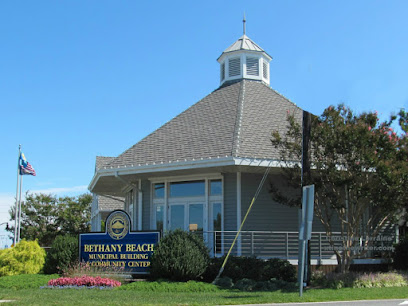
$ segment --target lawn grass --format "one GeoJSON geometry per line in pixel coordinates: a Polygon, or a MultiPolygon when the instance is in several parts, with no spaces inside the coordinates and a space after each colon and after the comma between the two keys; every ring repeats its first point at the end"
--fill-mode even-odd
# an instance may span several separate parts
{"type": "Polygon", "coordinates": [[[379,299],[403,299],[408,298],[408,287],[361,288],[325,289],[314,289],[306,290],[301,298],[296,290],[291,292],[278,290],[267,292],[246,292],[234,290],[221,289],[214,285],[206,283],[196,282],[173,283],[169,282],[135,282],[112,289],[42,289],[38,288],[45,285],[49,279],[59,277],[56,275],[21,275],[15,276],[0,277],[0,300],[15,300],[14,304],[23,305],[133,305],[217,305],[250,304],[293,302],[311,302],[379,299]]]}
{"type": "Polygon", "coordinates": [[[18,305],[70,305],[74,304],[89,305],[166,305],[212,305],[245,304],[293,302],[310,302],[356,300],[383,299],[401,299],[408,298],[408,287],[389,287],[387,288],[364,288],[354,289],[350,288],[338,289],[317,289],[307,290],[304,294],[302,298],[298,296],[298,292],[281,292],[280,290],[271,292],[244,292],[233,290],[223,290],[219,289],[213,292],[161,292],[124,290],[110,289],[106,290],[90,289],[23,289],[19,290],[11,289],[4,289],[0,288],[0,299],[15,300],[18,305]]]}

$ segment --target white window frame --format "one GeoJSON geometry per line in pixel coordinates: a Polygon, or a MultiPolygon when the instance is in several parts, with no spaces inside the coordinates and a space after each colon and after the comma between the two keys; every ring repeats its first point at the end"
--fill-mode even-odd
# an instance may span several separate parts
{"type": "MultiPolygon", "coordinates": [[[[204,204],[203,211],[203,232],[209,232],[209,220],[213,218],[210,214],[210,202],[215,201],[221,204],[222,231],[224,228],[224,178],[222,174],[218,173],[211,173],[204,175],[197,175],[161,177],[148,178],[151,184],[150,203],[152,203],[150,208],[151,224],[152,224],[151,228],[156,230],[156,205],[164,205],[163,228],[164,232],[168,230],[170,221],[169,216],[169,211],[170,205],[179,204],[185,204],[185,227],[187,227],[189,215],[188,208],[190,204],[204,204]],[[170,183],[186,181],[186,182],[201,180],[205,182],[205,196],[187,197],[177,197],[169,198],[169,189],[170,183]],[[209,194],[210,180],[221,180],[222,189],[222,193],[219,195],[210,196],[209,194]],[[164,183],[165,189],[164,198],[154,198],[154,183],[164,183]]],[[[209,241],[207,235],[204,235],[205,241],[209,241]]]]}

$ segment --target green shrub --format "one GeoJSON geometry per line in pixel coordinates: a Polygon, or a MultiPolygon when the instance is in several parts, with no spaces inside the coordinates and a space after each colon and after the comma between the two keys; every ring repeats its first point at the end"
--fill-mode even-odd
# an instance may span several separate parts
{"type": "Polygon", "coordinates": [[[234,287],[239,290],[244,291],[252,291],[255,289],[257,282],[251,279],[244,278],[242,279],[237,281],[237,282],[234,287]]]}
{"type": "Polygon", "coordinates": [[[326,274],[322,271],[315,271],[313,272],[312,272],[310,280],[312,286],[315,287],[327,287],[327,283],[328,281],[326,277],[326,274]]]}
{"type": "Polygon", "coordinates": [[[407,275],[402,274],[394,272],[381,273],[362,273],[351,272],[343,274],[337,273],[329,273],[325,275],[322,273],[313,273],[311,279],[313,286],[320,286],[329,288],[338,289],[345,287],[356,288],[370,288],[391,287],[395,287],[408,286],[407,275]]]}
{"type": "Polygon", "coordinates": [[[162,238],[156,247],[151,258],[151,265],[150,274],[153,279],[159,279],[163,278],[175,281],[179,281],[196,280],[200,278],[207,268],[209,261],[209,252],[204,243],[202,238],[197,235],[180,230],[175,230],[162,238]]]}
{"type": "Polygon", "coordinates": [[[50,249],[47,254],[45,263],[44,268],[44,273],[50,274],[55,273],[61,274],[69,267],[75,264],[78,260],[79,253],[78,240],[78,236],[60,236],[62,235],[56,237],[52,244],[50,249]]]}
{"type": "Polygon", "coordinates": [[[37,289],[42,286],[46,286],[49,280],[59,277],[57,274],[50,275],[38,274],[22,274],[20,275],[6,276],[0,277],[0,288],[11,289],[37,289]]]}
{"type": "Polygon", "coordinates": [[[227,277],[222,277],[217,279],[216,279],[214,284],[220,287],[230,289],[228,288],[232,288],[234,285],[234,284],[231,278],[227,277]]]}
{"type": "Polygon", "coordinates": [[[261,280],[268,280],[273,278],[284,281],[289,282],[296,282],[297,278],[296,272],[296,268],[286,260],[275,258],[273,258],[266,261],[265,265],[263,268],[261,280]]]}
{"type": "MultiPolygon", "coordinates": [[[[230,256],[221,276],[231,278],[235,282],[243,278],[250,279],[257,281],[267,281],[273,278],[278,280],[282,280],[288,282],[292,282],[296,281],[296,270],[294,266],[290,264],[287,260],[277,259],[276,258],[267,260],[258,259],[254,257],[240,257],[230,256]]],[[[206,282],[212,282],[217,275],[225,257],[220,258],[213,258],[206,271],[204,278],[206,282]]]]}
{"type": "Polygon", "coordinates": [[[406,238],[402,240],[396,245],[395,250],[393,254],[393,265],[395,269],[402,270],[407,270],[408,268],[408,238],[406,238]]]}
{"type": "Polygon", "coordinates": [[[34,274],[39,273],[42,269],[44,265],[46,255],[44,250],[39,245],[37,241],[27,241],[23,239],[16,246],[12,248],[5,249],[0,251],[0,276],[16,275],[23,274],[34,274]]]}

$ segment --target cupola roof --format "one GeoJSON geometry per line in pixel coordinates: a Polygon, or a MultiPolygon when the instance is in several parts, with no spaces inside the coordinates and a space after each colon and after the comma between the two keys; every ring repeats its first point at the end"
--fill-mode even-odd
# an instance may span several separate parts
{"type": "Polygon", "coordinates": [[[268,57],[273,58],[268,54],[257,44],[247,36],[244,33],[243,35],[223,52],[218,59],[223,55],[226,53],[240,51],[244,51],[242,50],[261,52],[265,53],[268,57]]]}

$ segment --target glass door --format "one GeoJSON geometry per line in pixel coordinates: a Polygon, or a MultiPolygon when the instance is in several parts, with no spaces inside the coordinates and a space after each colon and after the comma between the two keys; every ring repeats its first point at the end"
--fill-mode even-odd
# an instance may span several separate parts
{"type": "Polygon", "coordinates": [[[180,229],[185,230],[185,205],[183,204],[172,204],[171,206],[170,204],[169,226],[170,224],[169,229],[171,230],[180,229]]]}
{"type": "Polygon", "coordinates": [[[204,203],[195,203],[187,202],[180,204],[170,204],[169,211],[169,229],[171,230],[180,229],[188,231],[199,232],[203,232],[204,222],[204,203]]]}
{"type": "Polygon", "coordinates": [[[204,220],[204,216],[203,211],[204,213],[204,205],[201,203],[191,203],[193,204],[188,204],[189,208],[189,223],[188,230],[193,231],[197,231],[202,232],[203,230],[204,220]]]}

